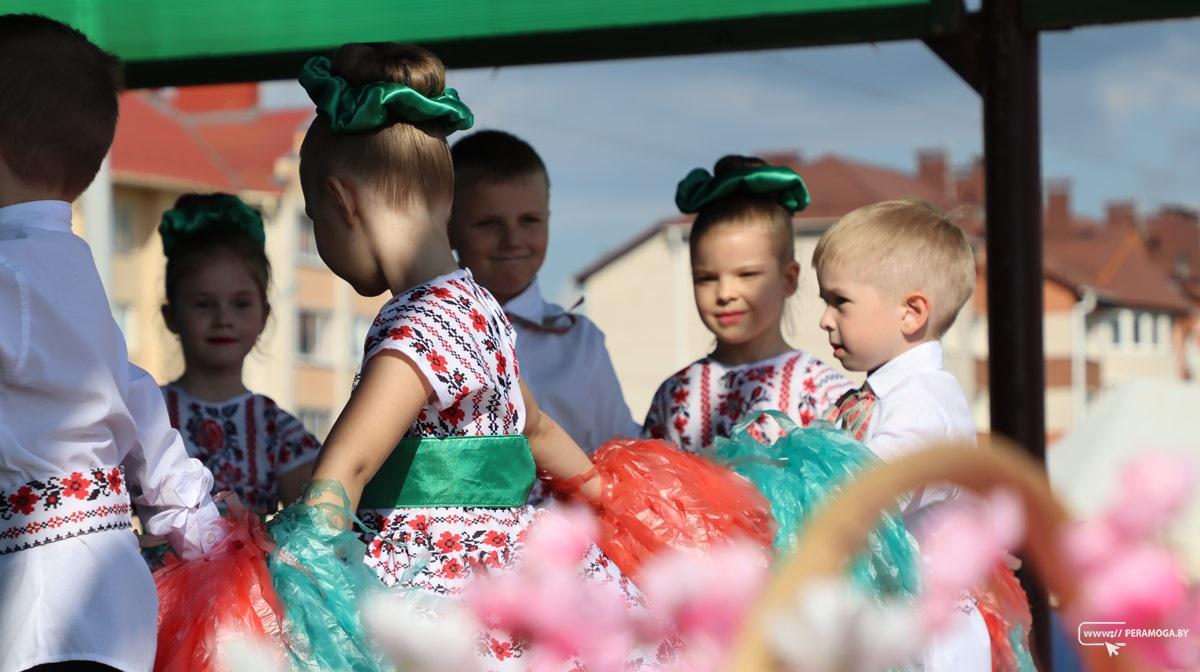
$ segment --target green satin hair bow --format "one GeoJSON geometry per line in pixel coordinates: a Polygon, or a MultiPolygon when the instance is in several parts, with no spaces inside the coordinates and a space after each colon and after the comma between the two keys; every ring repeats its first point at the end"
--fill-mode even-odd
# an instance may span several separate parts
{"type": "Polygon", "coordinates": [[[446,88],[442,94],[431,98],[404,84],[393,82],[379,82],[356,86],[332,72],[332,63],[327,57],[313,57],[305,63],[298,80],[317,107],[317,112],[328,120],[333,131],[340,133],[352,133],[372,131],[400,121],[411,123],[442,121],[446,134],[471,128],[474,121],[474,114],[459,98],[456,89],[446,88]]]}
{"type": "Polygon", "coordinates": [[[159,228],[163,243],[164,254],[170,256],[177,248],[181,242],[200,231],[218,226],[235,228],[245,233],[260,245],[265,245],[265,233],[261,214],[248,206],[236,196],[228,195],[214,195],[211,202],[199,207],[172,209],[164,212],[159,228]]]}
{"type": "Polygon", "coordinates": [[[741,169],[716,177],[703,168],[694,168],[678,185],[675,200],[680,211],[684,213],[694,213],[710,203],[731,194],[738,193],[758,195],[777,203],[792,213],[802,210],[810,204],[810,195],[801,177],[788,167],[765,165],[741,169]]]}

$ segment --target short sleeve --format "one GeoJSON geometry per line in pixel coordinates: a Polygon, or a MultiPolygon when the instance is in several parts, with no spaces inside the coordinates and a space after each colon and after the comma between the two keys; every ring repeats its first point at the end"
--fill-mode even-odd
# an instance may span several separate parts
{"type": "Polygon", "coordinates": [[[641,432],[644,438],[659,439],[667,439],[667,421],[669,417],[670,395],[670,387],[674,378],[670,378],[662,383],[657,390],[652,400],[648,411],[643,423],[641,432]]]}
{"type": "Polygon", "coordinates": [[[24,282],[20,270],[7,260],[0,257],[0,315],[5,316],[0,321],[0,375],[14,376],[23,366],[28,354],[30,336],[30,299],[28,295],[29,289],[24,282]]]}
{"type": "Polygon", "coordinates": [[[278,407],[274,407],[277,415],[276,424],[278,435],[277,454],[275,458],[275,472],[278,477],[294,469],[312,463],[319,454],[321,445],[314,435],[310,433],[299,419],[278,407]]]}
{"type": "Polygon", "coordinates": [[[450,355],[437,325],[413,315],[407,311],[402,311],[385,322],[374,326],[368,338],[364,363],[381,353],[387,351],[395,352],[403,355],[415,365],[421,375],[432,388],[440,406],[447,407],[469,392],[466,377],[460,371],[452,370],[450,355]]]}

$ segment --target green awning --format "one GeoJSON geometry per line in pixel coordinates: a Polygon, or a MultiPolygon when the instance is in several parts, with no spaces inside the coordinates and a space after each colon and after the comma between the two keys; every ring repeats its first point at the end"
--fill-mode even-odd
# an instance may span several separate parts
{"type": "Polygon", "coordinates": [[[476,0],[409,2],[390,0],[10,0],[2,5],[7,12],[38,12],[74,25],[125,60],[131,87],[294,77],[305,57],[353,41],[397,41],[417,43],[436,51],[451,68],[585,60],[916,38],[952,32],[958,14],[954,0],[476,0]]]}

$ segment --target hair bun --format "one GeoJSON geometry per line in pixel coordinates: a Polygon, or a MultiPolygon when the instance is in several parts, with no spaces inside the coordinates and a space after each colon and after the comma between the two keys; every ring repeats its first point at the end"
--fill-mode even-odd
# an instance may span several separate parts
{"type": "Polygon", "coordinates": [[[364,85],[379,82],[391,82],[405,85],[428,97],[437,97],[445,92],[445,66],[436,55],[418,46],[387,42],[373,43],[353,43],[344,45],[335,52],[332,59],[332,72],[354,85],[364,85]]]}
{"type": "Polygon", "coordinates": [[[727,155],[720,158],[715,164],[713,170],[714,177],[722,177],[736,171],[767,166],[766,162],[758,157],[738,155],[727,155]]]}

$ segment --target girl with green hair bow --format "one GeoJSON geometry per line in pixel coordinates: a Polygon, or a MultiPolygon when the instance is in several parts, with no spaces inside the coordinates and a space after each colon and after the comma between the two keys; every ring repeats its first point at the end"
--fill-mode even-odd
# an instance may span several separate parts
{"type": "Polygon", "coordinates": [[[851,386],[847,378],[809,353],[790,347],[782,332],[786,304],[798,289],[801,268],[795,257],[792,216],[809,204],[809,194],[801,177],[789,167],[770,165],[756,157],[730,156],[718,160],[712,173],[700,167],[692,171],[679,183],[675,201],[682,212],[695,215],[689,238],[695,304],[701,320],[716,339],[712,351],[663,382],[655,394],[643,426],[644,435],[664,439],[688,452],[699,452],[720,438],[729,437],[737,421],[751,411],[780,410],[802,427],[819,417],[851,386]]]}
{"type": "Polygon", "coordinates": [[[204,463],[214,475],[215,490],[233,490],[250,510],[261,516],[276,512],[280,504],[299,499],[321,445],[296,417],[283,410],[268,397],[248,390],[243,377],[244,362],[265,328],[270,311],[267,290],[270,280],[270,264],[265,253],[265,234],[261,215],[233,194],[184,194],[162,217],[159,229],[166,258],[166,290],[161,312],[168,329],[178,336],[184,360],[184,373],[161,388],[173,424],[181,434],[189,454],[204,463]]]}
{"type": "MultiPolygon", "coordinates": [[[[525,504],[537,470],[564,481],[592,469],[587,456],[556,422],[542,412],[518,373],[514,332],[497,300],[457,263],[448,240],[448,223],[453,195],[453,167],[445,136],[472,124],[471,112],[446,85],[443,64],[430,52],[407,44],[345,44],[329,58],[311,59],[299,78],[318,109],[301,147],[300,177],[320,256],[334,272],[365,297],[391,293],[366,338],[361,372],[352,396],[327,437],[306,500],[284,511],[272,530],[280,549],[272,558],[277,588],[284,598],[290,641],[306,643],[292,661],[303,669],[375,669],[361,620],[355,617],[354,599],[370,590],[330,591],[332,585],[361,586],[355,554],[383,584],[457,599],[477,571],[504,572],[515,564],[535,511],[525,504]],[[342,533],[357,512],[364,533],[356,550],[342,533]],[[362,653],[353,663],[344,657],[347,649],[362,653]]],[[[511,634],[493,630],[480,648],[481,670],[524,669],[530,664],[523,644],[511,634]]],[[[589,580],[609,584],[634,605],[641,596],[593,544],[582,559],[581,572],[589,580]]],[[[582,485],[589,498],[599,498],[597,481],[582,485]]]]}

